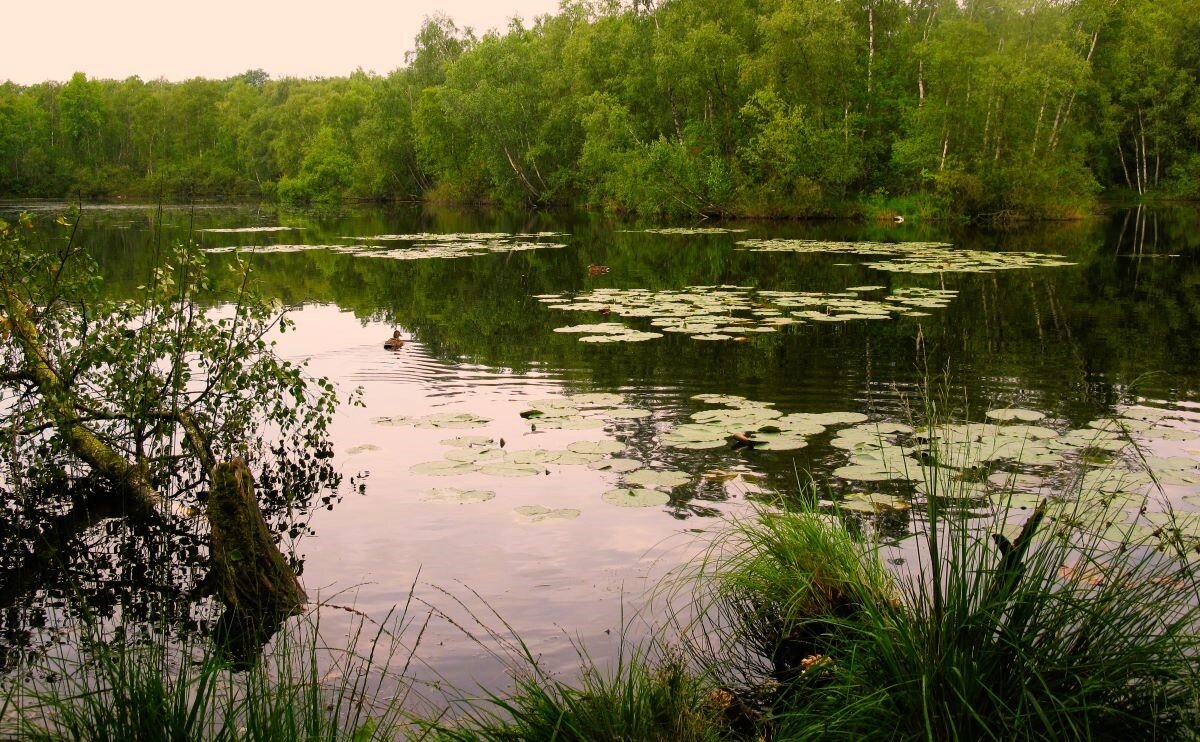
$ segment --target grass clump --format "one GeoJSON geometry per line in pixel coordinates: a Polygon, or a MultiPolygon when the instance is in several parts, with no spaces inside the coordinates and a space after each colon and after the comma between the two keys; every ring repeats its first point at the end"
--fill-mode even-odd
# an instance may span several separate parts
{"type": "Polygon", "coordinates": [[[990,739],[1078,738],[1193,739],[1200,699],[1200,611],[1194,553],[1143,543],[1117,545],[1097,538],[1082,510],[1055,511],[1042,504],[1016,529],[992,522],[982,524],[931,506],[916,541],[917,565],[896,577],[882,568],[879,545],[855,539],[839,522],[812,511],[764,513],[735,525],[732,537],[740,548],[715,562],[715,569],[701,581],[700,633],[720,640],[720,652],[708,649],[708,661],[740,688],[737,693],[756,700],[756,732],[781,738],[990,739]]]}
{"type": "Polygon", "coordinates": [[[32,672],[23,684],[7,687],[0,736],[32,740],[169,740],[173,741],[278,740],[365,740],[403,738],[411,727],[404,706],[409,692],[401,677],[387,668],[399,650],[398,635],[380,625],[376,633],[364,635],[363,619],[351,625],[348,649],[331,650],[323,645],[317,621],[296,623],[277,637],[267,653],[247,669],[239,670],[213,642],[197,639],[174,641],[160,635],[138,643],[125,640],[121,631],[102,637],[96,626],[88,626],[75,655],[54,657],[32,672]],[[364,655],[354,651],[361,643],[368,647],[364,655]]]}
{"type": "Polygon", "coordinates": [[[532,662],[516,678],[513,690],[505,696],[489,693],[482,698],[467,700],[464,716],[436,728],[435,738],[454,740],[560,740],[564,742],[596,742],[626,740],[701,742],[726,738],[722,730],[723,696],[712,694],[703,677],[693,672],[677,653],[657,654],[634,648],[627,654],[623,651],[613,667],[603,670],[581,651],[582,669],[579,679],[572,685],[549,675],[532,662]]]}

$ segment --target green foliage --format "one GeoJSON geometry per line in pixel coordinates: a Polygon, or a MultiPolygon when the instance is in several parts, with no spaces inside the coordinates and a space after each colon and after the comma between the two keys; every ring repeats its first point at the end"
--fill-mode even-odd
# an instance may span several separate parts
{"type": "Polygon", "coordinates": [[[630,740],[697,742],[724,739],[719,708],[707,701],[707,683],[677,655],[624,646],[612,669],[600,668],[581,650],[581,673],[577,686],[554,677],[540,668],[531,656],[513,667],[515,687],[509,695],[489,693],[486,698],[466,703],[463,718],[443,725],[430,725],[435,739],[460,740],[561,740],[573,742],[616,742],[630,740]]]}
{"type": "Polygon", "coordinates": [[[334,130],[328,126],[323,126],[308,146],[298,175],[294,177],[285,177],[278,184],[278,196],[286,203],[339,202],[352,180],[354,164],[350,157],[344,150],[334,130]]]}
{"type": "Polygon", "coordinates": [[[390,198],[541,205],[580,202],[616,210],[658,214],[806,215],[844,213],[848,195],[879,190],[932,198],[940,215],[1062,217],[1086,211],[1100,187],[1122,186],[1139,194],[1195,195],[1195,151],[1200,145],[1200,25],[1186,1],[1016,3],[787,0],[671,0],[660,3],[574,2],[547,16],[478,37],[441,15],[426,20],[403,67],[384,77],[357,72],[348,78],[272,80],[258,69],[221,81],[160,82],[92,80],[79,72],[66,85],[0,86],[0,179],[6,196],[82,194],[261,195],[302,203],[350,198],[390,198]]]}
{"type": "MultiPolygon", "coordinates": [[[[766,513],[734,526],[732,551],[715,550],[711,572],[706,564],[698,596],[709,665],[745,698],[759,698],[759,719],[783,738],[874,736],[881,730],[899,739],[1005,739],[1118,737],[1184,739],[1196,725],[1200,680],[1194,661],[1200,617],[1196,555],[1180,550],[1155,553],[1144,544],[1120,547],[1089,535],[1102,517],[1077,508],[1069,517],[1048,517],[1041,508],[1017,523],[1020,533],[996,523],[971,523],[959,513],[935,507],[931,496],[925,532],[916,538],[916,565],[897,578],[881,569],[877,544],[856,540],[842,525],[812,511],[766,513]]],[[[929,482],[946,502],[956,498],[952,481],[929,482]]]]}
{"type": "Polygon", "coordinates": [[[401,738],[409,725],[403,706],[409,694],[404,686],[388,700],[373,697],[384,689],[403,685],[404,681],[388,669],[388,663],[401,658],[398,631],[405,628],[403,615],[366,637],[362,618],[351,626],[346,640],[351,648],[361,640],[368,651],[361,656],[352,650],[332,650],[321,637],[319,621],[302,620],[289,626],[261,661],[245,671],[236,671],[225,662],[217,645],[194,639],[179,642],[159,634],[143,644],[103,635],[100,627],[91,624],[85,629],[79,657],[54,657],[37,669],[59,679],[43,687],[31,682],[6,689],[7,713],[0,725],[0,733],[27,740],[200,740],[216,742],[245,739],[286,742],[292,740],[388,740],[401,738]]]}
{"type": "MultiPolygon", "coordinates": [[[[323,489],[327,504],[341,477],[332,464],[329,425],[340,397],[330,381],[309,376],[304,366],[277,357],[271,335],[291,328],[279,307],[257,295],[247,262],[225,263],[231,294],[214,294],[216,283],[202,253],[191,244],[160,249],[151,259],[137,289],[119,299],[108,295],[92,252],[73,241],[66,221],[39,231],[28,216],[18,225],[6,226],[0,236],[0,313],[5,323],[0,396],[8,432],[1,443],[0,479],[11,496],[25,504],[8,525],[15,529],[41,528],[58,516],[78,518],[90,508],[119,515],[108,496],[135,481],[174,506],[159,522],[177,542],[171,558],[184,561],[205,535],[184,515],[203,506],[213,462],[243,458],[254,472],[259,503],[271,528],[296,536],[305,531],[311,501],[323,489]],[[217,297],[229,300],[227,311],[208,309],[217,297]]],[[[189,570],[170,578],[186,581],[179,592],[182,597],[200,576],[189,570]]]]}

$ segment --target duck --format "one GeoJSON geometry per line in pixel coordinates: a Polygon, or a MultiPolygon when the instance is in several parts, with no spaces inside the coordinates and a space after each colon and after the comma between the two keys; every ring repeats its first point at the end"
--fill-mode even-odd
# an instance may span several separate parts
{"type": "Polygon", "coordinates": [[[398,350],[402,348],[404,344],[404,340],[401,339],[399,331],[394,331],[392,337],[386,340],[383,347],[388,350],[398,350]]]}

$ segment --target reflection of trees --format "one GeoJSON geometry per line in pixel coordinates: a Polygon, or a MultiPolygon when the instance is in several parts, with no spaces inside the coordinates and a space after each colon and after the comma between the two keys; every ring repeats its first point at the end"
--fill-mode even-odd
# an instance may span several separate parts
{"type": "MultiPolygon", "coordinates": [[[[281,223],[305,226],[303,241],[329,244],[341,236],[407,232],[567,231],[569,248],[453,260],[395,261],[358,258],[321,251],[253,256],[256,275],[265,292],[288,303],[331,302],[366,319],[406,326],[435,356],[521,371],[535,366],[560,370],[566,380],[600,388],[632,387],[630,403],[659,409],[670,403],[683,415],[697,408],[692,402],[638,389],[680,389],[738,394],[764,401],[778,401],[790,411],[859,410],[901,418],[897,391],[914,397],[925,370],[937,376],[948,366],[952,383],[967,390],[964,399],[975,412],[993,401],[988,394],[1045,408],[1081,423],[1121,395],[1124,385],[1148,371],[1164,370],[1172,376],[1148,380],[1145,391],[1167,395],[1172,387],[1195,388],[1200,339],[1192,330],[1200,319],[1197,217],[1192,211],[1164,210],[1154,217],[1117,211],[1110,220],[983,229],[962,225],[919,225],[899,231],[890,225],[870,223],[745,223],[749,236],[844,240],[941,240],[972,249],[1052,251],[1068,255],[1079,267],[933,276],[883,273],[844,265],[838,256],[747,253],[731,249],[738,235],[680,237],[618,231],[629,227],[586,214],[531,214],[412,209],[391,213],[375,210],[334,215],[280,215],[281,223]],[[592,315],[549,310],[531,296],[604,287],[678,288],[690,285],[731,284],[773,289],[833,291],[861,283],[959,289],[950,307],[923,319],[794,328],[739,344],[708,344],[677,336],[635,345],[590,346],[551,330],[557,326],[597,320],[592,315]],[[609,274],[589,278],[589,264],[609,266],[609,274]]],[[[773,472],[772,485],[795,489],[794,471],[823,471],[833,453],[817,444],[787,457],[757,457],[751,466],[773,472]]],[[[745,458],[657,449],[652,435],[636,433],[630,442],[648,458],[714,469],[745,458]]],[[[104,247],[126,257],[136,255],[128,241],[104,247]]],[[[216,277],[227,256],[215,256],[216,277]]],[[[270,239],[297,240],[285,234],[270,239]]]]}
{"type": "MultiPolygon", "coordinates": [[[[972,249],[1054,251],[1081,263],[1075,268],[936,276],[893,274],[839,265],[836,256],[744,253],[730,248],[739,235],[679,237],[620,232],[629,227],[584,214],[519,214],[410,208],[396,213],[369,210],[328,215],[281,214],[281,223],[307,227],[301,234],[245,235],[206,244],[263,243],[264,239],[335,244],[341,236],[403,232],[568,231],[570,248],[454,260],[394,261],[358,258],[319,251],[254,257],[255,271],[265,290],[286,303],[331,302],[362,317],[406,326],[437,356],[521,371],[535,364],[568,370],[580,380],[608,387],[627,383],[682,384],[769,400],[798,387],[819,386],[830,404],[854,405],[853,392],[867,380],[914,381],[916,321],[903,321],[832,327],[803,326],[734,347],[710,346],[674,336],[634,346],[588,347],[550,330],[592,316],[550,310],[531,298],[534,294],[628,286],[661,289],[725,283],[775,289],[834,291],[856,283],[956,288],[962,292],[949,308],[919,321],[932,368],[939,369],[949,359],[952,373],[972,387],[981,378],[1020,380],[1021,387],[1059,399],[1079,397],[1073,385],[1102,379],[1129,381],[1148,369],[1190,374],[1182,359],[1198,357],[1197,342],[1190,331],[1197,314],[1196,214],[1172,209],[1147,217],[1117,212],[1111,220],[1038,224],[1002,229],[981,229],[960,225],[921,225],[899,232],[890,225],[844,223],[744,223],[751,235],[844,240],[940,240],[972,249]],[[588,277],[588,264],[608,265],[609,275],[588,277]],[[1136,223],[1140,249],[1130,247],[1136,223]],[[1180,254],[1179,258],[1149,257],[1157,253],[1180,254]]],[[[104,245],[121,257],[122,265],[108,264],[115,274],[141,271],[127,236],[104,245]]],[[[220,213],[196,218],[229,219],[220,213]]]]}
{"type": "Polygon", "coordinates": [[[197,566],[203,563],[203,539],[164,520],[142,518],[131,520],[118,500],[93,496],[97,483],[88,481],[56,495],[48,491],[32,492],[24,499],[5,494],[5,502],[14,503],[0,520],[0,671],[10,668],[26,654],[44,651],[43,641],[53,641],[57,627],[78,620],[99,623],[117,619],[125,626],[169,626],[184,630],[194,629],[207,611],[196,604],[197,566]]]}

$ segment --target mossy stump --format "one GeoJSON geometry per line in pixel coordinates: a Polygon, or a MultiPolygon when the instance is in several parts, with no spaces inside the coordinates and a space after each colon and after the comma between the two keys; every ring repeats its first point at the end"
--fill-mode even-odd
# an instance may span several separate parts
{"type": "Polygon", "coordinates": [[[251,654],[269,638],[283,621],[301,611],[308,597],[275,543],[254,495],[252,474],[242,459],[235,459],[215,466],[212,472],[212,485],[207,504],[207,513],[211,528],[209,583],[228,608],[217,629],[236,656],[251,654]]]}

